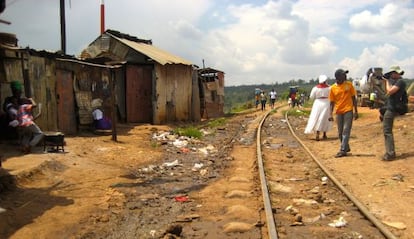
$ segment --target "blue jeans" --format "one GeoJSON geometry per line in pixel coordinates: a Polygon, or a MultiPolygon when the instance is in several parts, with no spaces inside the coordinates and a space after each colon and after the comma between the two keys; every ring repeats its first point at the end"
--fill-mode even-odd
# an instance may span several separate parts
{"type": "Polygon", "coordinates": [[[386,154],[388,154],[390,156],[395,156],[395,149],[393,133],[393,126],[395,115],[395,113],[389,110],[386,110],[383,117],[383,131],[385,142],[385,146],[386,154]]]}
{"type": "Polygon", "coordinates": [[[40,128],[35,124],[32,124],[32,125],[20,127],[21,141],[22,146],[31,146],[31,147],[35,146],[43,139],[44,135],[40,128]]]}
{"type": "Polygon", "coordinates": [[[337,114],[336,117],[337,124],[338,130],[338,137],[341,143],[340,150],[340,151],[344,152],[348,152],[350,151],[349,142],[351,131],[353,119],[353,112],[352,110],[342,114],[337,114]]]}

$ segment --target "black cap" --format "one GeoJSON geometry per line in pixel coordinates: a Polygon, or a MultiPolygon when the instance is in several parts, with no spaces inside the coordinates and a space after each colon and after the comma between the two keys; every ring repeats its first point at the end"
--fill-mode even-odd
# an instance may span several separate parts
{"type": "Polygon", "coordinates": [[[341,75],[346,75],[349,71],[348,70],[338,69],[335,71],[335,78],[336,78],[341,75]]]}

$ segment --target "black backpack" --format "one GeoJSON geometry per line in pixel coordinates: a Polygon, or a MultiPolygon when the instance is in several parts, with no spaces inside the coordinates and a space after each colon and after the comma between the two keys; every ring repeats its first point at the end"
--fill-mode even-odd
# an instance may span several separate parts
{"type": "Polygon", "coordinates": [[[406,91],[404,89],[400,97],[396,99],[395,106],[395,111],[401,115],[403,115],[407,113],[408,111],[408,96],[406,91]]]}

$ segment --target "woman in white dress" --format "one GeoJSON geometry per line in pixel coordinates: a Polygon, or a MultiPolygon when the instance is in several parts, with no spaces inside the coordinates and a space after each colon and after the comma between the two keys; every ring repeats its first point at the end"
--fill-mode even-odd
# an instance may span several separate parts
{"type": "Polygon", "coordinates": [[[319,141],[320,139],[320,132],[323,132],[323,139],[327,139],[326,132],[332,128],[332,122],[329,120],[331,108],[330,110],[329,93],[330,87],[326,82],[328,78],[326,75],[320,75],[318,79],[319,80],[319,84],[313,87],[310,94],[310,99],[314,100],[310,115],[304,133],[308,134],[316,132],[316,140],[319,141]]]}

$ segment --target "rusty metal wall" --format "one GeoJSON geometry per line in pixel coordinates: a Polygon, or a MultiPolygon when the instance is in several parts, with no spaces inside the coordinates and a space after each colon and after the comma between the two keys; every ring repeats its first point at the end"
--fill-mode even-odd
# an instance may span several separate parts
{"type": "Polygon", "coordinates": [[[171,64],[163,65],[157,64],[155,65],[156,73],[156,103],[153,108],[154,112],[154,124],[162,124],[174,121],[191,121],[192,103],[191,101],[192,97],[192,66],[171,64]]]}
{"type": "Polygon", "coordinates": [[[152,86],[152,73],[153,67],[150,65],[127,65],[126,70],[126,110],[127,122],[134,123],[152,123],[152,93],[153,95],[152,86]]]}
{"type": "Polygon", "coordinates": [[[42,130],[47,131],[53,131],[57,130],[57,113],[55,91],[56,87],[55,66],[55,61],[43,57],[31,56],[29,60],[28,69],[29,67],[29,77],[28,77],[31,86],[32,96],[38,105],[42,104],[41,105],[41,113],[40,117],[36,119],[36,122],[42,130]]]}

